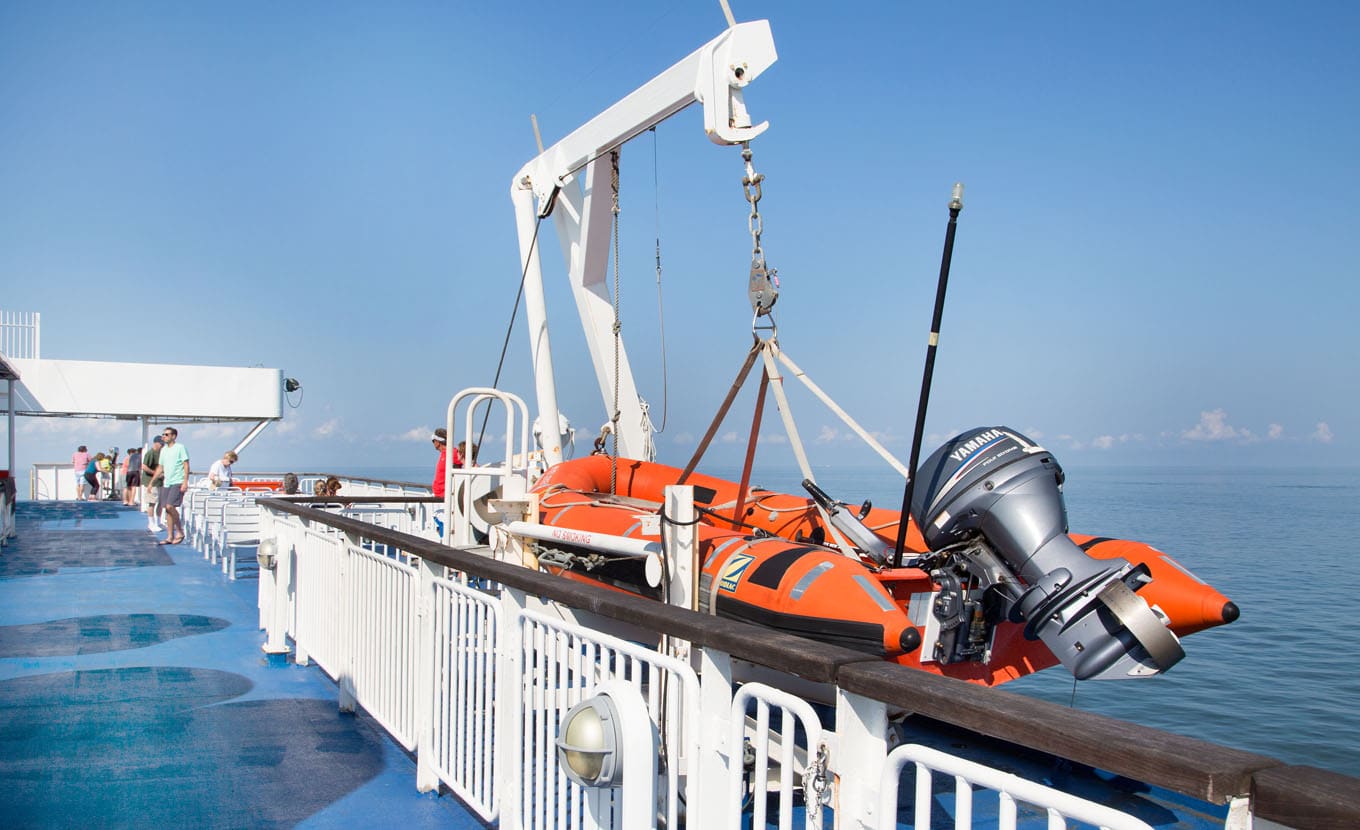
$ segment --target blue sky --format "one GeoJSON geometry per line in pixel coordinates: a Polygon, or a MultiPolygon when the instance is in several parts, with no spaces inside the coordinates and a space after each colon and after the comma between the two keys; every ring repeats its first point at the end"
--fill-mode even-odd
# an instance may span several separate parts
{"type": "MultiPolygon", "coordinates": [[[[786,352],[899,456],[907,457],[951,184],[967,184],[927,431],[934,443],[971,426],[1000,423],[1031,432],[1068,464],[1360,464],[1359,303],[1360,8],[1348,3],[946,4],[860,2],[839,11],[824,3],[732,1],[738,19],[770,18],[781,60],[746,92],[752,114],[773,124],[752,146],[764,185],[764,246],[784,285],[777,315],[786,352]]],[[[279,367],[304,382],[304,402],[242,456],[244,469],[417,465],[432,461],[425,438],[458,388],[490,383],[520,276],[509,179],[534,153],[531,112],[550,144],[723,29],[718,3],[600,3],[7,3],[0,6],[0,308],[42,312],[44,357],[279,367]]],[[[660,459],[682,463],[716,409],[750,342],[745,283],[750,251],[737,150],[709,144],[693,107],[624,148],[621,222],[624,336],[656,423],[668,400],[660,459]],[[669,383],[661,384],[655,259],[660,229],[669,383]]],[[[543,246],[562,406],[584,437],[604,420],[554,239],[543,246]]],[[[138,432],[126,424],[21,421],[17,465],[66,458],[75,443],[128,445],[138,432]]],[[[793,406],[816,464],[873,462],[810,395],[793,393],[793,406]]],[[[184,434],[204,466],[245,431],[206,426],[184,434]]],[[[521,312],[502,385],[532,396],[521,312]]],[[[738,405],[714,456],[738,459],[750,415],[749,398],[738,405]]],[[[762,459],[787,463],[771,409],[762,459]]]]}

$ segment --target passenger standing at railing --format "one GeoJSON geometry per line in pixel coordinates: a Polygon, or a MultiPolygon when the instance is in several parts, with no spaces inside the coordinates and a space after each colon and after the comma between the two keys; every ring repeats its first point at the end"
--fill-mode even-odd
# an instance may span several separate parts
{"type": "Polygon", "coordinates": [[[161,523],[160,493],[163,485],[164,479],[159,467],[159,456],[164,444],[164,439],[160,436],[155,436],[143,455],[141,467],[144,484],[144,496],[148,521],[148,530],[153,533],[157,533],[164,529],[161,523]]]}
{"type": "Polygon", "coordinates": [[[72,466],[77,488],[77,500],[83,500],[86,495],[86,489],[84,481],[84,475],[91,458],[85,445],[80,445],[77,450],[72,456],[72,466]]]}
{"type": "Polygon", "coordinates": [[[134,447],[129,450],[125,459],[125,473],[124,477],[125,485],[123,502],[125,506],[137,507],[139,503],[139,492],[141,477],[141,457],[142,451],[140,447],[134,447]]]}
{"type": "Polygon", "coordinates": [[[187,449],[177,442],[177,429],[168,426],[161,434],[166,444],[160,453],[159,471],[165,476],[161,491],[160,504],[166,518],[167,538],[158,543],[163,545],[178,544],[184,541],[184,531],[179,512],[183,497],[188,488],[188,482],[190,462],[187,449]]]}
{"type": "Polygon", "coordinates": [[[231,465],[239,458],[234,451],[227,451],[222,458],[214,462],[211,467],[208,476],[209,486],[216,489],[231,488],[233,481],[231,465]]]}
{"type": "Polygon", "coordinates": [[[84,471],[84,480],[86,484],[86,492],[85,499],[90,501],[97,500],[100,487],[98,476],[100,462],[105,461],[105,455],[101,452],[89,460],[84,471]]]}
{"type": "Polygon", "coordinates": [[[446,491],[445,469],[447,454],[447,430],[441,427],[436,429],[431,437],[432,443],[439,454],[432,484],[433,495],[439,498],[444,498],[446,491]]]}

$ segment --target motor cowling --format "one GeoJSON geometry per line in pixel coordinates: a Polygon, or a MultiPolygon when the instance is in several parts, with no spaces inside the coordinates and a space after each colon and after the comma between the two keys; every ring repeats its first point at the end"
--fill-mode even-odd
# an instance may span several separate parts
{"type": "MultiPolygon", "coordinates": [[[[1089,556],[1068,537],[1067,513],[1062,494],[1063,472],[1053,455],[1015,430],[1002,426],[966,431],[938,448],[918,469],[911,510],[931,552],[980,537],[1011,573],[1015,580],[997,579],[994,566],[977,569],[1008,602],[1010,620],[1026,623],[1026,637],[1040,639],[1078,679],[1112,679],[1161,673],[1184,656],[1177,638],[1135,591],[1148,581],[1146,570],[1120,558],[1099,560],[1089,556]]],[[[969,556],[965,545],[960,555],[969,556]]]]}

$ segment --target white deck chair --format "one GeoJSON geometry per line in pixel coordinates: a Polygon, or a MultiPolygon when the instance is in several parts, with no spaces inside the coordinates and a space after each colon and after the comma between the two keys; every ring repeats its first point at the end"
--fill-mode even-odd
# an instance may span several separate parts
{"type": "Polygon", "coordinates": [[[181,519],[186,537],[192,540],[197,539],[198,531],[202,524],[203,518],[202,513],[204,501],[210,492],[202,488],[195,488],[191,487],[185,495],[181,508],[181,519]]]}
{"type": "Polygon", "coordinates": [[[226,502],[223,507],[221,522],[217,529],[214,544],[214,556],[221,556],[223,573],[227,574],[230,580],[236,580],[237,550],[241,548],[259,548],[261,533],[261,523],[259,511],[253,498],[243,498],[237,497],[226,502]]]}
{"type": "Polygon", "coordinates": [[[240,497],[239,493],[235,494],[220,490],[209,490],[202,498],[201,520],[196,526],[192,538],[194,545],[202,550],[206,560],[216,563],[218,554],[215,543],[219,529],[222,525],[224,508],[228,503],[240,497]]]}

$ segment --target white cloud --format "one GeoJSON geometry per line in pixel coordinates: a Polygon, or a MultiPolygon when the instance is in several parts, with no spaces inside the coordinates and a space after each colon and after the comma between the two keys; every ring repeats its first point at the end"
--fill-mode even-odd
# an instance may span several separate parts
{"type": "Polygon", "coordinates": [[[317,426],[313,431],[313,436],[317,438],[327,438],[335,436],[339,433],[341,423],[339,418],[332,418],[317,426]]]}
{"type": "Polygon", "coordinates": [[[250,425],[242,424],[207,424],[183,428],[186,440],[201,441],[228,439],[239,439],[245,436],[250,429],[250,425]]]}
{"type": "Polygon", "coordinates": [[[418,426],[413,427],[405,432],[395,436],[395,440],[410,442],[428,441],[433,434],[433,428],[423,424],[418,426]]]}
{"type": "Polygon", "coordinates": [[[1329,425],[1325,422],[1319,422],[1310,437],[1313,440],[1322,443],[1331,443],[1334,437],[1334,435],[1329,425]]]}
{"type": "Polygon", "coordinates": [[[675,444],[684,445],[693,444],[695,440],[695,436],[689,432],[681,432],[672,436],[671,441],[675,444]]]}
{"type": "Polygon", "coordinates": [[[272,428],[276,434],[284,435],[289,434],[297,430],[300,425],[300,421],[296,420],[289,421],[285,420],[276,423],[272,428]]]}
{"type": "Polygon", "coordinates": [[[1253,437],[1249,431],[1236,429],[1227,422],[1227,414],[1224,409],[1220,408],[1210,411],[1202,411],[1200,421],[1193,427],[1180,433],[1182,438],[1194,441],[1202,441],[1249,440],[1253,437]]]}
{"type": "Polygon", "coordinates": [[[1045,436],[1044,432],[1037,428],[1033,427],[1030,427],[1023,430],[1023,434],[1027,437],[1035,441],[1042,441],[1045,436]]]}
{"type": "Polygon", "coordinates": [[[54,417],[27,417],[16,420],[16,433],[23,434],[58,436],[70,436],[78,443],[89,443],[82,440],[86,436],[103,436],[129,434],[140,436],[140,425],[136,422],[107,419],[64,418],[54,417]]]}
{"type": "Polygon", "coordinates": [[[835,428],[829,425],[822,425],[815,441],[822,444],[835,442],[841,437],[839,431],[835,428]]]}
{"type": "Polygon", "coordinates": [[[1092,439],[1091,446],[1098,449],[1107,450],[1114,446],[1117,440],[1114,436],[1108,435],[1103,435],[1092,439]]]}
{"type": "Polygon", "coordinates": [[[1271,423],[1268,427],[1267,437],[1272,440],[1276,440],[1282,437],[1284,432],[1284,429],[1282,425],[1275,423],[1271,423]]]}
{"type": "Polygon", "coordinates": [[[722,434],[719,438],[720,442],[728,444],[736,444],[740,439],[738,433],[735,431],[729,431],[722,434]]]}

